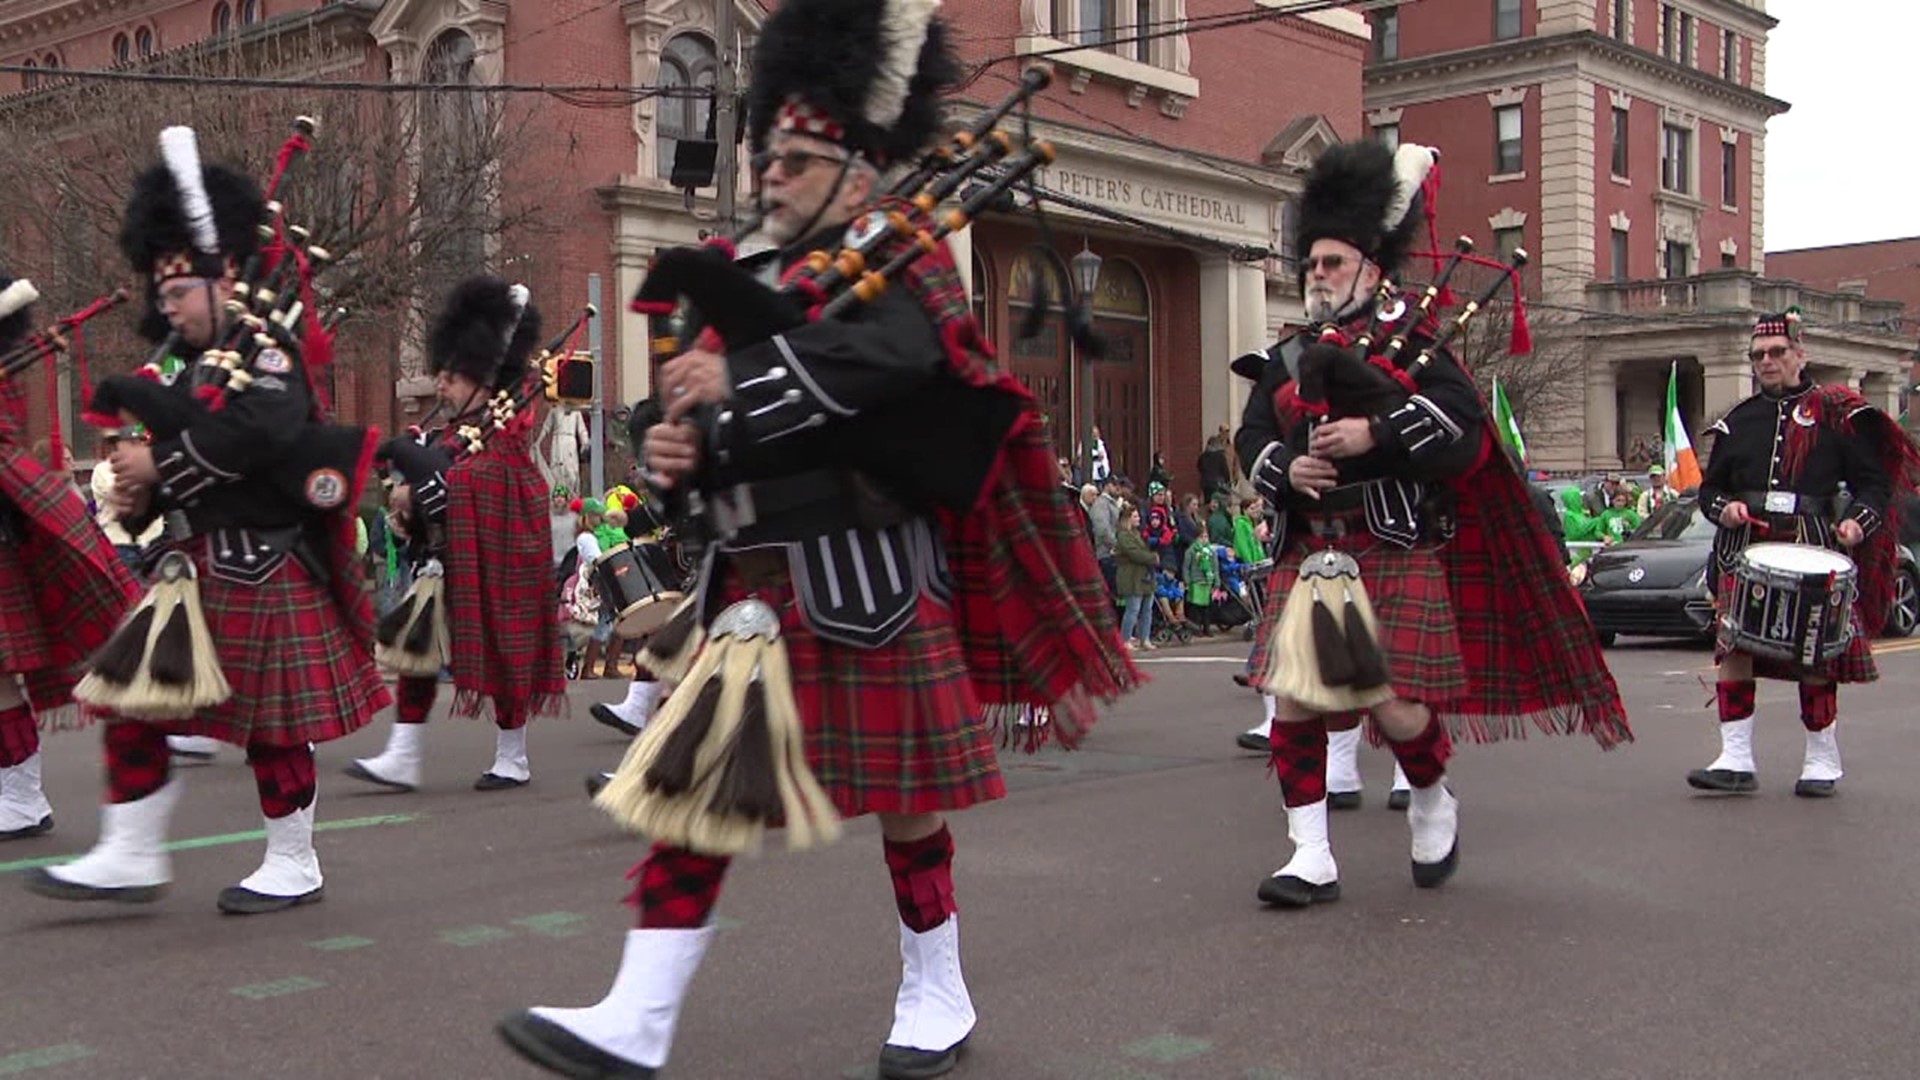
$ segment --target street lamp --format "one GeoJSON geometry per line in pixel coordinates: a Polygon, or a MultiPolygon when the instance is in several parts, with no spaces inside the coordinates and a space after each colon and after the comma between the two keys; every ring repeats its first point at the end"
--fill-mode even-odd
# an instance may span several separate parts
{"type": "Polygon", "coordinates": [[[1086,468],[1083,482],[1094,483],[1095,425],[1092,380],[1092,351],[1083,344],[1091,325],[1090,310],[1103,259],[1090,251],[1083,236],[1083,251],[1071,258],[1071,268],[1076,288],[1076,298],[1069,319],[1071,347],[1078,356],[1081,382],[1086,468]]]}

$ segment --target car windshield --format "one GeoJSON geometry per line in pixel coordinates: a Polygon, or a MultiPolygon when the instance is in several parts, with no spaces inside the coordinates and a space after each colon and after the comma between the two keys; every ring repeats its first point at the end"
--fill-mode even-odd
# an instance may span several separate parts
{"type": "Polygon", "coordinates": [[[1653,511],[1629,539],[1636,540],[1653,540],[1668,541],[1683,540],[1709,542],[1713,539],[1715,528],[1698,510],[1694,501],[1668,503],[1653,511]]]}

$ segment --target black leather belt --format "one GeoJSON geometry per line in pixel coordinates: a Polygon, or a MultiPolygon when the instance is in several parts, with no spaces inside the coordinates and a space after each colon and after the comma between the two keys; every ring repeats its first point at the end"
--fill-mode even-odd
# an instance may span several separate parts
{"type": "Polygon", "coordinates": [[[1837,500],[1831,496],[1811,496],[1792,492],[1775,490],[1737,493],[1733,498],[1746,504],[1752,513],[1776,516],[1832,517],[1837,507],[1837,500]]]}

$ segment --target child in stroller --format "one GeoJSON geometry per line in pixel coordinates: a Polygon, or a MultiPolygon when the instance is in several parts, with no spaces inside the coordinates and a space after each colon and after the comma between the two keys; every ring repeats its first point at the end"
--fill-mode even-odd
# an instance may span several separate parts
{"type": "Polygon", "coordinates": [[[1156,569],[1154,599],[1156,616],[1152,634],[1155,644],[1191,643],[1197,628],[1185,618],[1186,598],[1185,587],[1178,577],[1163,566],[1156,569]]]}
{"type": "Polygon", "coordinates": [[[1216,597],[1212,614],[1215,626],[1221,629],[1228,629],[1257,622],[1261,614],[1259,589],[1253,574],[1254,567],[1238,558],[1230,547],[1217,546],[1216,550],[1220,569],[1221,588],[1216,597]]]}

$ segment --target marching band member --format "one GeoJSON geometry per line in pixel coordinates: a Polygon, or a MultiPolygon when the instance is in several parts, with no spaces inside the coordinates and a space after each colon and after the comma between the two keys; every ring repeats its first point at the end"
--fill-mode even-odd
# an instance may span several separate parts
{"type": "MultiPolygon", "coordinates": [[[[102,644],[139,589],[66,477],[35,460],[21,443],[28,422],[25,389],[19,378],[0,375],[0,841],[20,840],[49,833],[55,823],[41,784],[40,726],[58,723],[61,712],[73,712],[71,695],[85,657],[102,644]]],[[[0,274],[0,356],[13,351],[27,337],[31,305],[39,295],[30,282],[0,274]]]]}
{"type": "MultiPolygon", "coordinates": [[[[114,453],[115,501],[133,530],[162,511],[180,511],[190,531],[170,552],[192,560],[200,607],[181,627],[193,626],[188,664],[198,673],[211,663],[232,693],[182,720],[118,720],[105,728],[108,796],[97,844],[77,862],[33,872],[26,885],[42,895],[65,900],[152,901],[172,879],[165,834],[184,782],[171,774],[167,733],[201,735],[245,747],[266,821],[267,849],[261,868],[218,896],[220,910],[241,915],[277,911],[323,899],[323,877],[312,842],[316,786],[313,747],[364,726],[390,699],[372,660],[371,617],[360,560],[354,556],[352,513],[366,471],[355,452],[339,465],[316,466],[291,493],[276,470],[301,464],[323,426],[367,449],[368,434],[324,425],[324,398],[313,387],[329,341],[309,317],[298,348],[264,347],[252,360],[247,385],[213,410],[194,395],[198,364],[155,394],[194,418],[177,435],[161,438],[151,417],[152,445],[122,442],[114,453]]],[[[221,165],[202,166],[189,131],[184,141],[162,139],[165,161],[138,176],[119,239],[130,264],[151,281],[144,332],[158,338],[171,326],[188,359],[228,339],[237,278],[258,251],[266,201],[252,180],[221,165]]],[[[109,643],[88,679],[101,677],[105,658],[139,621],[135,618],[109,643]]],[[[167,631],[152,648],[150,673],[157,683],[167,631]]],[[[111,376],[100,391],[136,376],[111,376]]]]}
{"type": "MultiPolygon", "coordinates": [[[[480,791],[516,789],[530,782],[526,725],[535,716],[557,714],[565,704],[564,665],[550,592],[551,567],[546,488],[530,451],[534,410],[527,406],[487,438],[483,449],[455,463],[451,448],[399,437],[385,448],[406,481],[391,489],[397,529],[405,530],[416,569],[416,590],[387,617],[402,636],[407,622],[444,620],[449,649],[431,651],[423,668],[402,669],[397,685],[396,719],[383,754],[347,765],[347,776],[400,790],[413,790],[420,781],[421,737],[437,694],[441,666],[450,666],[455,690],[454,713],[476,717],[490,703],[497,731],[494,763],[473,785],[480,791]],[[444,605],[424,600],[421,575],[444,573],[444,605]]],[[[490,426],[495,396],[518,392],[530,377],[529,359],[539,342],[541,318],[524,289],[487,274],[462,281],[447,300],[428,337],[429,362],[452,418],[437,436],[444,441],[465,426],[490,426]]]]}
{"type": "MultiPolygon", "coordinates": [[[[814,320],[752,342],[709,335],[660,370],[666,421],[645,433],[645,466],[669,492],[695,491],[713,505],[721,531],[687,611],[705,624],[705,646],[598,801],[631,826],[644,808],[694,815],[656,844],[636,872],[638,918],[609,994],[591,1008],[537,1008],[508,1015],[500,1032],[521,1055],[560,1075],[653,1077],[667,1059],[682,999],[715,933],[709,921],[732,856],[758,832],[737,833],[698,788],[689,799],[651,800],[649,749],[703,746],[735,726],[761,753],[777,728],[780,789],[801,792],[773,814],[795,844],[833,836],[835,816],[877,815],[897,904],[903,977],[877,1071],[887,1079],[936,1077],[951,1070],[976,1021],[960,964],[949,813],[1005,794],[981,693],[1014,707],[1031,691],[1055,706],[1050,732],[1091,722],[1092,699],[1122,693],[1138,678],[1120,647],[1092,551],[1058,488],[1054,453],[1039,432],[1030,399],[985,373],[949,249],[936,243],[911,274],[844,318],[814,320]],[[973,458],[923,436],[975,402],[1006,409],[998,426],[975,425],[973,458]],[[986,500],[957,514],[927,497],[942,469],[977,469],[986,500]],[[982,537],[1017,520],[1030,529],[1019,546],[982,537]],[[1029,574],[1009,597],[995,591],[1006,573],[1029,574]]],[[[928,0],[785,0],[765,23],[751,70],[750,127],[776,252],[752,265],[770,274],[796,272],[810,250],[836,249],[847,226],[878,192],[879,170],[912,161],[939,131],[939,93],[958,72],[928,0]]],[[[765,776],[738,751],[718,779],[739,773],[754,791],[765,776]]],[[[717,253],[699,253],[725,278],[739,273],[717,253]]],[[[675,624],[653,634],[655,651],[675,624]]]]}
{"type": "Polygon", "coordinates": [[[1483,739],[1521,733],[1530,721],[1549,731],[1587,730],[1604,746],[1631,735],[1604,659],[1517,474],[1501,452],[1475,384],[1445,349],[1433,350],[1433,325],[1414,326],[1396,360],[1362,357],[1345,346],[1376,327],[1376,304],[1389,323],[1404,316],[1407,300],[1379,288],[1402,268],[1422,214],[1434,151],[1408,144],[1393,152],[1371,140],[1330,148],[1316,163],[1305,188],[1299,232],[1308,315],[1341,336],[1318,342],[1319,329],[1234,361],[1235,372],[1256,382],[1234,443],[1257,491],[1279,511],[1273,586],[1250,662],[1254,686],[1277,697],[1271,740],[1294,854],[1257,889],[1267,904],[1298,908],[1340,897],[1338,872],[1328,837],[1328,729],[1364,708],[1411,783],[1409,818],[1413,880],[1419,887],[1437,887],[1454,875],[1458,858],[1458,801],[1444,781],[1454,727],[1483,739]],[[1360,408],[1334,396],[1341,364],[1398,387],[1389,404],[1360,408]],[[1327,390],[1316,399],[1300,376],[1325,363],[1327,390]]]}
{"type": "Polygon", "coordinates": [[[1722,605],[1729,601],[1729,579],[1747,545],[1759,541],[1814,545],[1850,553],[1859,571],[1859,594],[1852,609],[1852,638],[1844,651],[1830,661],[1807,666],[1752,655],[1724,639],[1717,645],[1720,754],[1708,767],[1688,773],[1690,786],[1712,792],[1749,793],[1757,789],[1752,743],[1756,677],[1798,682],[1801,721],[1808,735],[1796,796],[1832,797],[1843,774],[1835,730],[1838,683],[1871,682],[1879,677],[1871,649],[1872,632],[1884,626],[1895,580],[1894,546],[1898,533],[1892,490],[1912,491],[1920,477],[1920,448],[1887,416],[1846,385],[1815,385],[1807,376],[1800,312],[1793,309],[1757,318],[1747,354],[1760,388],[1708,429],[1717,434],[1698,494],[1699,509],[1717,526],[1710,577],[1722,605]],[[1853,498],[1844,516],[1837,517],[1836,496],[1843,482],[1853,498]]]}

